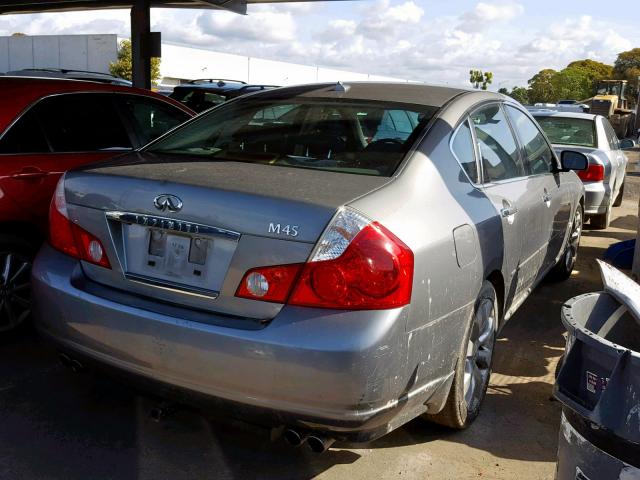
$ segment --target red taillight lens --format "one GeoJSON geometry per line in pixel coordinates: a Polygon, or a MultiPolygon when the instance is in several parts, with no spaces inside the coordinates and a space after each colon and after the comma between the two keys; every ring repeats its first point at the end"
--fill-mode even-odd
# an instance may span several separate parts
{"type": "Polygon", "coordinates": [[[64,191],[64,177],[62,177],[58,184],[50,205],[49,218],[49,242],[52,247],[68,255],[105,268],[112,268],[104,250],[104,248],[99,239],[69,220],[68,216],[64,191]]]}
{"type": "Polygon", "coordinates": [[[236,292],[236,296],[246,298],[278,303],[282,303],[286,302],[292,287],[303,265],[304,264],[291,264],[285,265],[256,268],[248,271],[245,275],[241,283],[236,292]]]}
{"type": "Polygon", "coordinates": [[[414,260],[412,251],[398,238],[377,222],[353,226],[360,218],[342,218],[337,222],[339,228],[329,229],[320,241],[320,245],[314,257],[331,258],[327,260],[313,260],[305,264],[292,264],[252,269],[246,273],[236,293],[240,297],[302,306],[339,309],[386,309],[399,307],[408,304],[411,299],[414,260]],[[336,234],[346,234],[333,244],[327,243],[327,239],[336,239],[336,234]],[[345,247],[336,247],[342,240],[350,239],[345,247]],[[349,227],[359,232],[350,237],[349,227]],[[340,252],[337,257],[332,258],[334,248],[340,252]]]}
{"type": "Polygon", "coordinates": [[[346,309],[384,309],[400,307],[409,303],[411,298],[413,275],[413,253],[402,241],[381,225],[374,222],[362,229],[337,259],[306,263],[288,303],[294,305],[346,309]]]}
{"type": "Polygon", "coordinates": [[[589,163],[587,170],[578,171],[577,173],[580,179],[584,181],[604,181],[604,166],[599,164],[593,164],[589,163]]]}

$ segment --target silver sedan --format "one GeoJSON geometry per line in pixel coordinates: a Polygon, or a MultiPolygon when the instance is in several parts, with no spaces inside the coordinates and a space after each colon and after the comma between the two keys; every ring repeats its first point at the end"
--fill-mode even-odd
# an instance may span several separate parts
{"type": "Polygon", "coordinates": [[[589,160],[589,168],[578,173],[585,186],[585,215],[590,218],[590,223],[594,228],[605,229],[609,226],[612,208],[621,204],[623,198],[626,169],[628,161],[622,149],[631,147],[635,144],[629,140],[619,140],[609,121],[604,116],[582,113],[558,112],[532,112],[550,140],[556,152],[561,153],[564,149],[576,150],[586,154],[589,160]]]}
{"type": "Polygon", "coordinates": [[[204,398],[235,415],[274,427],[295,445],[305,441],[314,451],[324,451],[334,439],[368,442],[420,415],[453,428],[465,428],[477,417],[488,384],[497,332],[545,276],[566,280],[574,267],[582,226],[584,189],[574,170],[588,167],[585,155],[566,150],[559,161],[538,125],[522,106],[499,94],[413,84],[339,83],[282,88],[243,97],[218,106],[135,153],[67,173],[58,186],[52,206],[49,244],[40,251],[33,268],[36,325],[74,364],[97,363],[185,398],[204,398]]]}

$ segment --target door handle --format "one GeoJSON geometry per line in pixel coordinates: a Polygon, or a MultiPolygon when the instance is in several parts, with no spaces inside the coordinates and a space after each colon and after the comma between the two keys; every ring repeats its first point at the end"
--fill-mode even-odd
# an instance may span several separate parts
{"type": "Polygon", "coordinates": [[[506,207],[502,208],[500,212],[502,217],[507,218],[512,216],[516,214],[517,212],[517,208],[513,206],[509,207],[506,207]]]}
{"type": "Polygon", "coordinates": [[[21,180],[35,179],[42,178],[47,176],[47,172],[39,170],[35,171],[24,171],[17,173],[12,174],[10,178],[21,180]]]}

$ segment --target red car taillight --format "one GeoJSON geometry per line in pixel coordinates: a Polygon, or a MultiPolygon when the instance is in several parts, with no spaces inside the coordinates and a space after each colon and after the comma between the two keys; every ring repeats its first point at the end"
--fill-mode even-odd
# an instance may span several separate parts
{"type": "Polygon", "coordinates": [[[595,164],[589,163],[587,170],[577,171],[579,178],[584,181],[604,181],[604,166],[599,164],[595,164]]]}
{"type": "Polygon", "coordinates": [[[399,307],[410,303],[413,278],[413,253],[401,240],[379,223],[370,221],[355,211],[343,208],[323,234],[309,261],[305,264],[295,264],[257,268],[246,273],[235,295],[243,297],[301,306],[342,309],[386,309],[399,307]]]}
{"type": "Polygon", "coordinates": [[[68,255],[105,268],[112,268],[107,257],[102,244],[99,239],[72,222],[68,217],[64,188],[64,175],[58,183],[50,205],[49,218],[49,242],[52,247],[68,255]]]}

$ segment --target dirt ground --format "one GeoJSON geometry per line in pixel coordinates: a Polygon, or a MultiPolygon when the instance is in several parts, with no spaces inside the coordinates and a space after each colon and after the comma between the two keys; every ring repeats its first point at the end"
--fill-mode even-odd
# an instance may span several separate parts
{"type": "Polygon", "coordinates": [[[640,189],[640,169],[631,165],[623,205],[617,209],[610,230],[597,231],[585,229],[576,273],[565,283],[540,285],[502,332],[489,393],[478,421],[465,432],[453,432],[416,420],[373,443],[357,449],[338,446],[319,456],[302,449],[294,450],[282,442],[270,443],[266,432],[244,425],[210,421],[191,411],[182,411],[158,424],[148,417],[154,402],[104,378],[72,374],[58,363],[54,353],[40,343],[30,330],[0,340],[0,479],[183,479],[241,479],[264,478],[291,479],[376,479],[380,478],[431,479],[552,479],[554,474],[560,407],[551,397],[553,373],[565,346],[560,317],[561,303],[573,296],[602,288],[595,261],[611,243],[635,237],[640,189]]]}

